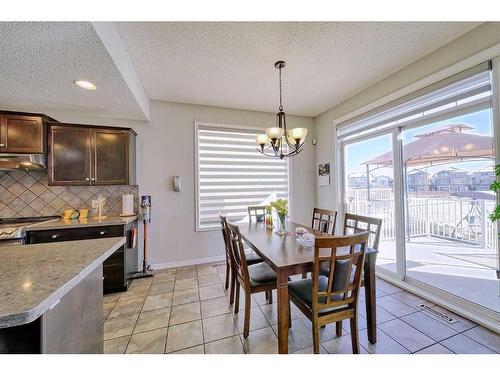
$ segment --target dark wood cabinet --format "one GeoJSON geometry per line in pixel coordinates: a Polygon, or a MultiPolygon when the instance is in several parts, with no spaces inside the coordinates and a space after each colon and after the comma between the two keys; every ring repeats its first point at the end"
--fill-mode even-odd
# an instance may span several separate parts
{"type": "Polygon", "coordinates": [[[46,138],[46,128],[43,116],[35,116],[0,113],[0,153],[19,153],[36,154],[45,152],[46,138]]]}
{"type": "Polygon", "coordinates": [[[135,134],[131,129],[82,126],[64,124],[50,125],[49,132],[48,170],[49,180],[49,185],[110,185],[135,184],[135,134]]]}
{"type": "Polygon", "coordinates": [[[93,129],[92,134],[94,147],[93,148],[94,156],[93,154],[94,184],[129,184],[129,131],[120,130],[98,129],[93,129]]]}
{"type": "Polygon", "coordinates": [[[134,226],[137,230],[137,221],[124,225],[88,226],[76,228],[58,229],[51,229],[35,231],[27,231],[26,239],[27,244],[33,244],[90,239],[116,237],[127,237],[127,243],[112,254],[103,264],[103,286],[105,294],[110,293],[127,290],[129,281],[133,273],[137,272],[138,266],[138,250],[137,243],[134,248],[131,239],[131,231],[134,226]]]}
{"type": "Polygon", "coordinates": [[[52,126],[49,132],[49,156],[48,160],[49,176],[49,184],[56,185],[89,185],[91,173],[91,129],[80,127],[66,127],[52,126]]]}

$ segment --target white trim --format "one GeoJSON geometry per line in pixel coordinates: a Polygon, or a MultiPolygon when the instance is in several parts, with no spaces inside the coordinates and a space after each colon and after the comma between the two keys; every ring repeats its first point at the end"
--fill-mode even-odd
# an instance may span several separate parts
{"type": "Polygon", "coordinates": [[[225,261],[225,256],[214,256],[212,257],[198,258],[186,260],[155,264],[150,266],[153,270],[157,270],[173,268],[179,267],[190,266],[201,264],[213,263],[217,263],[225,261]]]}
{"type": "Polygon", "coordinates": [[[341,123],[391,102],[425,87],[479,64],[496,57],[500,55],[500,44],[496,45],[456,63],[400,89],[390,94],[376,100],[370,103],[333,120],[333,127],[341,123]]]}

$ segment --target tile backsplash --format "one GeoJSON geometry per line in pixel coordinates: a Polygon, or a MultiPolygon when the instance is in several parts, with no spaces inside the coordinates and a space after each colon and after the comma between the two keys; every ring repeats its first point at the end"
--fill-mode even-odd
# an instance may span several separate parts
{"type": "Polygon", "coordinates": [[[88,208],[91,216],[91,203],[100,194],[106,198],[106,215],[111,216],[118,215],[122,210],[122,194],[131,194],[135,195],[135,211],[137,212],[139,202],[138,185],[83,186],[48,186],[47,172],[15,170],[17,171],[0,171],[0,218],[28,217],[61,215],[65,209],[75,209],[88,208]]]}

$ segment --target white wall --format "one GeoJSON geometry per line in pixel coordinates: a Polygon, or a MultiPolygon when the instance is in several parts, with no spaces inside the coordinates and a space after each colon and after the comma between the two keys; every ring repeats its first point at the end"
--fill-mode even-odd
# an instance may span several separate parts
{"type": "MultiPolygon", "coordinates": [[[[336,147],[334,136],[333,121],[340,117],[375,101],[464,59],[500,43],[500,22],[492,22],[483,24],[428,55],[402,69],[394,74],[332,108],[314,119],[316,135],[318,142],[316,149],[316,164],[330,162],[334,172],[336,147]]],[[[317,207],[337,209],[337,190],[334,182],[329,186],[316,186],[317,207]]]]}
{"type": "MultiPolygon", "coordinates": [[[[142,122],[99,120],[88,118],[77,118],[60,113],[49,113],[58,120],[65,122],[123,126],[131,127],[138,133],[137,144],[137,169],[140,194],[152,194],[152,222],[150,228],[150,264],[164,266],[175,262],[198,261],[204,258],[223,257],[224,251],[220,230],[204,232],[195,232],[195,179],[194,122],[199,121],[261,127],[273,126],[276,114],[163,102],[151,101],[151,122],[142,122]],[[172,188],[172,177],[176,175],[182,176],[182,192],[174,192],[172,188]]],[[[315,201],[314,149],[310,140],[315,137],[312,118],[288,116],[287,122],[290,127],[305,127],[309,129],[308,141],[301,154],[291,159],[291,214],[293,219],[308,225],[315,201]]]]}

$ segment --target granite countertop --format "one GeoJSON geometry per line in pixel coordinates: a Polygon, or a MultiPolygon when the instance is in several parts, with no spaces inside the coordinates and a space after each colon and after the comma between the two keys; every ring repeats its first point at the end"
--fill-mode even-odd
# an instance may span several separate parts
{"type": "Polygon", "coordinates": [[[109,216],[104,219],[99,219],[91,217],[85,219],[65,220],[61,218],[56,219],[33,224],[26,227],[26,231],[32,231],[69,228],[90,227],[112,225],[125,225],[137,220],[137,216],[135,215],[133,216],[124,217],[116,216],[109,216]]]}
{"type": "Polygon", "coordinates": [[[55,304],[69,291],[86,277],[109,257],[114,252],[122,246],[126,240],[123,236],[110,238],[41,244],[0,247],[0,328],[8,327],[30,323],[39,317],[55,304]]]}

